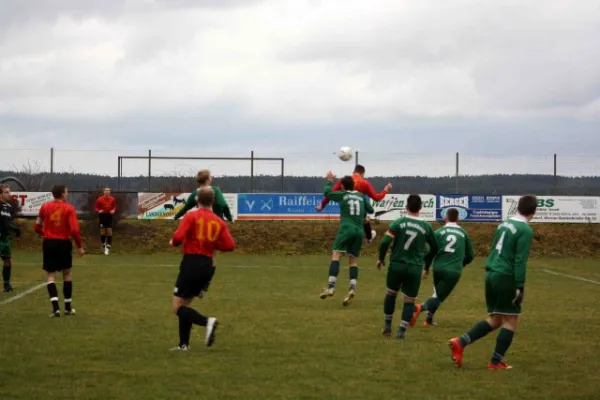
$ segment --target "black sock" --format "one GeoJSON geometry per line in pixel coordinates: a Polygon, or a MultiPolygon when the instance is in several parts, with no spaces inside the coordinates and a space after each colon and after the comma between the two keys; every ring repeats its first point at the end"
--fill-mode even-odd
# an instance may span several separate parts
{"type": "Polygon", "coordinates": [[[364,230],[367,241],[372,239],[372,231],[370,222],[365,222],[364,225],[364,230]]]}
{"type": "Polygon", "coordinates": [[[5,284],[8,284],[10,282],[11,274],[11,267],[7,265],[4,265],[2,271],[3,280],[5,284]]]}
{"type": "Polygon", "coordinates": [[[189,307],[185,306],[181,306],[178,310],[177,315],[185,319],[194,324],[202,326],[206,326],[208,321],[207,317],[201,314],[195,310],[189,307]]]}
{"type": "Polygon", "coordinates": [[[71,305],[72,295],[73,285],[72,281],[65,281],[63,284],[63,291],[65,306],[65,311],[71,311],[71,305]]]}
{"type": "Polygon", "coordinates": [[[47,287],[48,292],[53,308],[53,312],[59,311],[59,304],[58,293],[55,282],[48,282],[47,287]]]}
{"type": "Polygon", "coordinates": [[[107,236],[107,246],[112,246],[112,236],[107,236]]]}
{"type": "Polygon", "coordinates": [[[190,338],[191,334],[192,324],[184,315],[180,315],[178,310],[179,328],[179,334],[180,340],[179,345],[180,347],[185,345],[189,347],[190,338]]]}
{"type": "Polygon", "coordinates": [[[106,242],[106,237],[105,235],[101,235],[101,243],[104,245],[106,242]]]}

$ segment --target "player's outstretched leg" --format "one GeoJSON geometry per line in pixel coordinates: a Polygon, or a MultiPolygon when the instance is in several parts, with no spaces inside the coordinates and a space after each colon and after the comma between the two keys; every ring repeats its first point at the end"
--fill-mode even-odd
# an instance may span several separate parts
{"type": "Polygon", "coordinates": [[[54,273],[48,273],[47,289],[52,306],[53,310],[49,317],[60,317],[59,301],[57,287],[56,288],[54,273]]]}
{"type": "Polygon", "coordinates": [[[351,302],[355,296],[356,285],[359,272],[359,268],[357,264],[357,259],[353,257],[350,257],[349,278],[349,290],[347,294],[344,299],[343,304],[344,306],[348,306],[351,302]]]}
{"type": "Polygon", "coordinates": [[[2,257],[3,263],[2,275],[3,277],[3,291],[5,292],[9,292],[13,291],[13,289],[10,282],[11,278],[12,263],[12,259],[8,257],[2,257]]]}
{"type": "Polygon", "coordinates": [[[415,310],[415,306],[414,299],[406,296],[404,296],[404,304],[402,314],[402,319],[401,324],[397,332],[397,339],[404,339],[407,330],[409,326],[413,316],[415,310]]]}
{"type": "Polygon", "coordinates": [[[325,299],[334,295],[337,278],[340,268],[339,253],[334,253],[333,258],[331,262],[329,267],[328,280],[328,286],[320,295],[320,299],[325,299]]]}
{"type": "MultiPolygon", "coordinates": [[[[427,312],[426,322],[424,322],[424,326],[434,326],[435,324],[433,318],[436,312],[440,305],[440,300],[436,297],[432,296],[420,305],[420,313],[427,312]]],[[[418,314],[416,317],[418,318],[418,314]]],[[[415,319],[416,322],[416,318],[415,319]]]]}
{"type": "Polygon", "coordinates": [[[73,284],[72,280],[71,269],[63,271],[63,293],[65,309],[65,315],[67,316],[71,315],[75,315],[75,309],[72,308],[72,302],[73,284]]]}
{"type": "Polygon", "coordinates": [[[458,367],[462,367],[462,360],[465,347],[484,337],[497,328],[500,324],[501,319],[500,319],[495,316],[491,316],[487,321],[481,321],[475,324],[470,330],[459,337],[454,338],[449,341],[449,346],[451,350],[451,356],[453,361],[458,367]]]}
{"type": "Polygon", "coordinates": [[[397,291],[392,290],[388,288],[386,295],[384,299],[384,327],[381,333],[385,336],[391,336],[393,316],[395,309],[397,297],[397,291]]]}

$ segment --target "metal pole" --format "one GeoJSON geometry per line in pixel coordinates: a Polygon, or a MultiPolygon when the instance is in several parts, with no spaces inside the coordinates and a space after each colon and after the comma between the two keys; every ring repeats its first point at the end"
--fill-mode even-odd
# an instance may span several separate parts
{"type": "Polygon", "coordinates": [[[457,152],[456,155],[456,163],[455,182],[455,194],[459,194],[459,152],[457,152]]]}
{"type": "Polygon", "coordinates": [[[554,168],[553,180],[554,194],[558,193],[557,192],[557,154],[554,154],[553,160],[554,168]]]}
{"type": "Polygon", "coordinates": [[[284,178],[284,160],[282,157],[281,162],[281,191],[282,195],[285,191],[284,178]]]}
{"type": "Polygon", "coordinates": [[[152,156],[152,152],[150,148],[148,151],[148,192],[151,192],[151,170],[152,156]]]}
{"type": "Polygon", "coordinates": [[[54,150],[53,146],[50,150],[50,174],[52,175],[54,172],[54,150]]]}
{"type": "Polygon", "coordinates": [[[355,165],[358,165],[359,163],[359,153],[357,150],[355,153],[355,165]]]}
{"type": "Polygon", "coordinates": [[[117,184],[117,190],[119,190],[120,192],[121,186],[121,156],[118,156],[118,167],[117,184]]]}
{"type": "Polygon", "coordinates": [[[250,159],[251,164],[250,181],[250,185],[251,193],[254,193],[254,151],[251,151],[251,161],[250,159]]]}

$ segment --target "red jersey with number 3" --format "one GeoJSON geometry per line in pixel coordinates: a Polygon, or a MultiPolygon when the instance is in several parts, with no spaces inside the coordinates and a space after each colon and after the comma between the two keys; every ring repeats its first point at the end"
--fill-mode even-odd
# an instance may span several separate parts
{"type": "Polygon", "coordinates": [[[82,247],[79,225],[75,208],[71,205],[61,200],[55,200],[43,204],[40,209],[35,225],[35,231],[43,236],[44,239],[68,240],[73,238],[78,248],[82,247]]]}
{"type": "Polygon", "coordinates": [[[201,208],[185,215],[180,225],[174,234],[172,240],[174,245],[177,246],[183,243],[183,254],[197,254],[206,256],[212,258],[216,250],[224,252],[228,252],[233,251],[235,244],[231,235],[225,222],[209,209],[201,208]]]}

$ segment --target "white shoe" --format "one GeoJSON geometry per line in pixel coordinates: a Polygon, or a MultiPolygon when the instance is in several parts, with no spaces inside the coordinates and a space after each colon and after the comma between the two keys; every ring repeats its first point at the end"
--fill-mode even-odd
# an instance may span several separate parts
{"type": "Polygon", "coordinates": [[[61,315],[60,311],[55,311],[57,312],[53,312],[48,316],[51,318],[56,318],[61,316],[61,315]]]}
{"type": "Polygon", "coordinates": [[[76,315],[76,310],[74,309],[69,310],[71,311],[66,311],[66,309],[64,313],[65,315],[66,316],[76,315]]]}
{"type": "Polygon", "coordinates": [[[215,340],[215,332],[218,326],[218,322],[216,318],[212,317],[207,319],[209,320],[208,321],[206,327],[206,334],[205,343],[207,347],[211,347],[213,344],[215,340]]]}
{"type": "Polygon", "coordinates": [[[104,253],[105,255],[109,255],[110,253],[110,246],[105,246],[104,253]]]}
{"type": "Polygon", "coordinates": [[[368,240],[369,245],[370,244],[373,243],[377,235],[377,232],[374,230],[371,231],[372,236],[370,240],[368,240]]]}
{"type": "Polygon", "coordinates": [[[190,349],[190,347],[186,345],[182,345],[184,346],[177,346],[173,348],[170,349],[170,351],[189,351],[190,349]]]}

